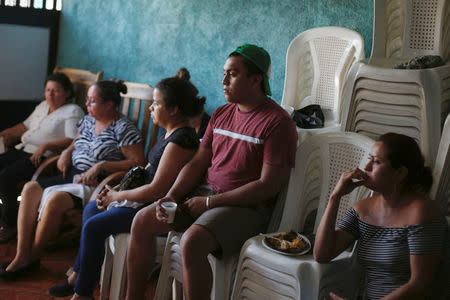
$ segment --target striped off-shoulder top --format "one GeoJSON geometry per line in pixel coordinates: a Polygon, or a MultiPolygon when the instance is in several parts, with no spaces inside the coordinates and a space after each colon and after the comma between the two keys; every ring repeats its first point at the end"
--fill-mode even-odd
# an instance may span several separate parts
{"type": "MultiPolygon", "coordinates": [[[[367,278],[367,286],[366,293],[367,299],[379,299],[387,295],[410,280],[410,255],[434,254],[443,253],[443,259],[448,262],[446,255],[448,251],[448,226],[445,218],[434,220],[426,223],[407,226],[405,227],[383,227],[369,224],[359,219],[358,213],[351,207],[345,216],[338,225],[338,227],[352,234],[358,241],[357,253],[358,259],[361,265],[365,270],[367,278]]],[[[445,263],[440,265],[445,267],[445,263]]]]}

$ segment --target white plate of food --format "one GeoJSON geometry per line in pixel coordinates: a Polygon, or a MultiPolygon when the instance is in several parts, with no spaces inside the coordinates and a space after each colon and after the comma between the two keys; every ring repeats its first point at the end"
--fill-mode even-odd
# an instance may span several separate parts
{"type": "Polygon", "coordinates": [[[296,256],[303,255],[309,252],[311,248],[311,243],[307,237],[299,233],[292,231],[288,232],[284,232],[269,234],[265,235],[262,241],[263,245],[267,248],[278,253],[291,256],[296,256]]]}

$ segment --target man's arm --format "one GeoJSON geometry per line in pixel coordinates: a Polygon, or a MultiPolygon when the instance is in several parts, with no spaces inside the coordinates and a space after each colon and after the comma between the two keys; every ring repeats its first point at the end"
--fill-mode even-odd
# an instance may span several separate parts
{"type": "Polygon", "coordinates": [[[183,168],[177,177],[177,178],[167,195],[169,197],[177,201],[181,200],[194,188],[199,184],[206,172],[211,162],[212,156],[212,149],[200,146],[198,150],[194,156],[183,168]]]}
{"type": "Polygon", "coordinates": [[[258,180],[253,181],[233,190],[223,193],[215,195],[209,197],[209,208],[206,202],[207,197],[195,197],[188,200],[182,205],[189,211],[190,216],[197,217],[207,210],[215,207],[224,206],[238,206],[245,207],[254,206],[267,200],[274,199],[281,189],[283,184],[287,182],[289,176],[290,168],[286,167],[273,166],[268,164],[263,164],[261,176],[258,180]]]}
{"type": "Polygon", "coordinates": [[[267,200],[274,199],[281,189],[284,183],[286,183],[289,177],[290,167],[285,167],[275,166],[264,163],[262,168],[261,175],[259,179],[248,183],[240,187],[230,191],[212,196],[210,198],[210,208],[222,206],[254,206],[267,200]]]}

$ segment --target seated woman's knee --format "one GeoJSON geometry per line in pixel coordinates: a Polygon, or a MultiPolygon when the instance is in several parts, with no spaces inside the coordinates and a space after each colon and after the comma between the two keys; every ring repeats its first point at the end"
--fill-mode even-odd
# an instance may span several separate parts
{"type": "Polygon", "coordinates": [[[36,192],[37,190],[41,190],[42,192],[42,187],[40,185],[37,181],[30,181],[26,183],[25,184],[22,190],[22,195],[23,195],[30,192],[36,192]]]}
{"type": "Polygon", "coordinates": [[[47,203],[45,207],[45,210],[49,213],[55,214],[56,213],[62,213],[71,208],[74,205],[71,205],[71,199],[69,195],[65,192],[58,191],[50,194],[48,197],[47,203]]]}
{"type": "Polygon", "coordinates": [[[92,218],[85,222],[85,223],[82,228],[82,234],[86,240],[93,240],[104,239],[111,234],[107,232],[109,232],[108,230],[109,226],[105,224],[100,222],[99,223],[97,218],[92,218]]]}

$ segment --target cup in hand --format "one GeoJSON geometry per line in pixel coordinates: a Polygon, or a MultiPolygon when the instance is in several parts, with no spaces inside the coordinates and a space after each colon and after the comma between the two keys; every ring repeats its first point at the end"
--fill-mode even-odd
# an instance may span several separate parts
{"type": "Polygon", "coordinates": [[[168,215],[167,222],[169,224],[173,223],[177,207],[177,203],[173,202],[163,202],[161,205],[164,209],[167,215],[168,215]]]}

